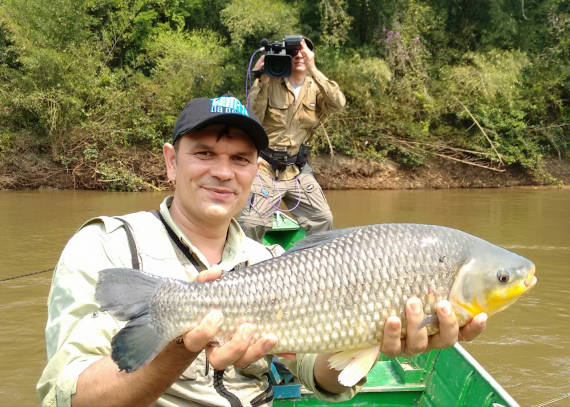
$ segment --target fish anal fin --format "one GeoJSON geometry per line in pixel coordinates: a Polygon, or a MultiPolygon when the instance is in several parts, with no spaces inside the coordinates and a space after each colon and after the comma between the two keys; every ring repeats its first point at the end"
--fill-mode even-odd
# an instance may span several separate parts
{"type": "Polygon", "coordinates": [[[340,384],[347,387],[352,387],[367,375],[377,361],[380,351],[380,344],[369,348],[343,351],[337,353],[331,356],[328,360],[330,368],[341,371],[338,378],[340,384]]]}

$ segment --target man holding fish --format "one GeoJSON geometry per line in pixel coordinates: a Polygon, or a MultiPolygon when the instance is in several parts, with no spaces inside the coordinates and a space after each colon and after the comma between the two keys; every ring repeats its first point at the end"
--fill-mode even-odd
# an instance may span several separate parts
{"type": "MultiPolygon", "coordinates": [[[[203,405],[230,406],[271,404],[273,396],[266,375],[274,346],[291,338],[281,338],[271,332],[260,333],[253,320],[241,320],[229,338],[220,337],[227,315],[215,306],[217,300],[197,297],[210,310],[193,322],[171,329],[165,324],[164,332],[153,319],[161,309],[166,311],[167,320],[178,318],[169,295],[162,298],[154,285],[157,274],[176,286],[181,283],[214,287],[221,281],[283,253],[279,248],[267,248],[245,236],[235,219],[246,202],[259,165],[258,152],[268,145],[267,135],[255,115],[234,97],[223,96],[215,99],[200,98],[190,101],[179,116],[171,143],[164,144],[163,151],[168,178],[175,184],[174,194],[163,201],[158,212],[139,212],[119,217],[101,217],[89,221],[71,238],[61,256],[54,274],[48,302],[48,319],[46,328],[47,364],[37,386],[43,405],[56,406],[183,406],[203,405]],[[151,310],[141,302],[143,297],[158,301],[151,310]]],[[[405,305],[405,340],[400,319],[394,315],[384,317],[382,341],[365,357],[374,363],[380,350],[387,355],[411,354],[451,346],[459,339],[471,340],[484,330],[487,314],[478,314],[460,329],[450,303],[444,299],[433,305],[439,321],[439,332],[429,337],[426,327],[421,327],[424,316],[422,301],[412,296],[405,305]]],[[[357,382],[348,386],[339,383],[339,371],[331,367],[331,354],[289,353],[280,355],[303,384],[320,398],[335,401],[350,399],[364,384],[371,363],[364,364],[368,370],[356,374],[357,382]]],[[[229,289],[222,297],[238,294],[229,289]]]]}

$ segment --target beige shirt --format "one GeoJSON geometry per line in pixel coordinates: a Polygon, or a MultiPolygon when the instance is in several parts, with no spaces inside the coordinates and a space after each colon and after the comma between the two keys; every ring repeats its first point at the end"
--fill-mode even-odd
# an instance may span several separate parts
{"type": "MultiPolygon", "coordinates": [[[[102,357],[111,353],[110,340],[124,326],[124,322],[117,321],[108,312],[100,312],[94,294],[99,270],[112,267],[132,267],[132,261],[123,223],[114,218],[101,217],[90,220],[70,239],[62,253],[53,276],[48,302],[48,319],[46,327],[47,364],[37,384],[37,391],[44,406],[70,406],[71,397],[75,392],[78,377],[87,367],[102,357]]],[[[196,278],[198,271],[171,240],[161,222],[151,212],[138,212],[122,216],[132,226],[141,261],[141,269],[157,275],[191,281],[196,278]]],[[[210,265],[204,255],[192,245],[173,221],[168,210],[172,197],[168,197],[161,204],[159,211],[181,240],[206,268],[217,268],[227,271],[244,262],[252,264],[269,258],[284,251],[279,247],[268,248],[246,237],[236,221],[232,220],[220,264],[210,265]]],[[[205,356],[203,351],[173,385],[155,402],[155,406],[194,406],[198,405],[229,406],[229,402],[218,394],[213,385],[213,368],[206,374],[205,356]]],[[[251,405],[251,401],[265,391],[269,386],[265,375],[272,357],[268,356],[243,369],[227,368],[224,374],[224,386],[239,397],[244,406],[251,405]]],[[[316,355],[298,355],[298,362],[288,363],[293,372],[308,389],[315,391],[318,397],[329,400],[348,400],[355,394],[357,387],[339,395],[332,395],[320,391],[315,384],[312,371],[316,355]]]]}
{"type": "MultiPolygon", "coordinates": [[[[328,114],[339,111],[345,106],[346,100],[337,83],[329,79],[319,71],[315,70],[312,76],[307,76],[299,93],[299,98],[295,98],[293,87],[287,78],[271,78],[265,83],[257,79],[252,86],[250,94],[250,101],[252,109],[260,120],[269,137],[269,149],[285,149],[289,156],[296,155],[301,145],[308,142],[315,129],[328,114]]],[[[300,172],[296,165],[291,165],[279,173],[279,180],[287,180],[292,179],[300,172]]],[[[275,178],[275,172],[267,161],[262,160],[260,172],[271,178],[275,178]]]]}

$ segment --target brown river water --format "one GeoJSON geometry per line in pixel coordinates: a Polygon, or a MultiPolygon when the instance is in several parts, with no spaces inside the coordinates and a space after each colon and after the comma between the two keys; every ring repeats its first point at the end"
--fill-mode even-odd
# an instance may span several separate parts
{"type": "MultiPolygon", "coordinates": [[[[385,222],[409,222],[445,225],[468,232],[514,251],[530,259],[537,265],[538,285],[509,309],[491,318],[484,333],[474,341],[463,345],[522,406],[534,406],[570,392],[570,189],[521,189],[389,191],[326,191],[335,219],[335,228],[385,222]]],[[[36,192],[0,192],[0,280],[11,277],[53,268],[64,245],[71,235],[85,220],[98,215],[117,215],[133,211],[157,208],[165,193],[121,193],[74,191],[40,191],[36,192]]],[[[39,406],[35,385],[45,363],[44,330],[46,315],[46,301],[51,278],[51,271],[0,282],[0,406],[39,406]]],[[[557,407],[570,405],[570,398],[548,405],[557,407]]]]}

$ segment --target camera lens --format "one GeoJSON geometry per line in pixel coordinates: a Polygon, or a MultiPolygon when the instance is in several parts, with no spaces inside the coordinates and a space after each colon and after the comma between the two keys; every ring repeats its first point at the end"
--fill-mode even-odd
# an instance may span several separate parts
{"type": "Polygon", "coordinates": [[[267,76],[276,77],[286,77],[290,76],[291,72],[291,56],[282,54],[276,55],[269,55],[269,54],[265,56],[264,68],[264,72],[267,76]]]}

